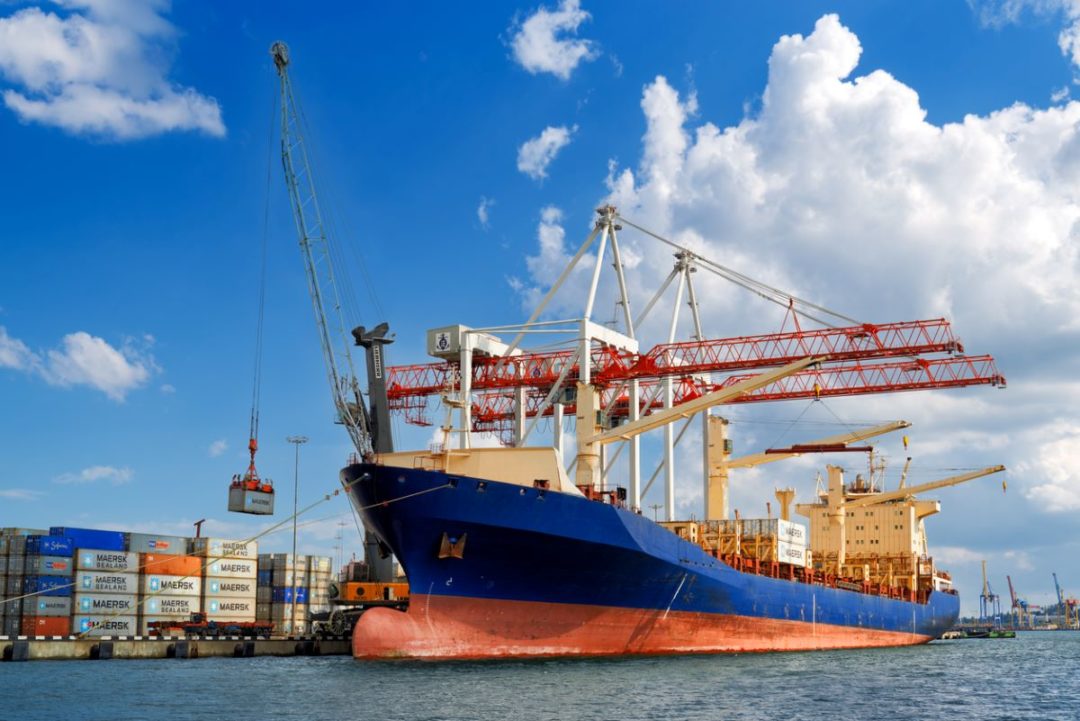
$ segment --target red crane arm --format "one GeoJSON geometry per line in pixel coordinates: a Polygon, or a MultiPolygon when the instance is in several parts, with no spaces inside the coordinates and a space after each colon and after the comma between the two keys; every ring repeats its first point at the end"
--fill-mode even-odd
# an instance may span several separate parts
{"type": "MultiPolygon", "coordinates": [[[[809,330],[657,345],[645,354],[628,354],[609,349],[597,349],[592,352],[593,377],[596,382],[611,384],[635,378],[644,379],[699,373],[723,373],[779,366],[807,356],[822,357],[828,362],[855,361],[942,352],[962,352],[963,348],[945,319],[930,320],[809,330]]],[[[472,389],[476,391],[522,387],[548,390],[575,356],[573,350],[528,354],[502,359],[475,359],[473,367],[472,389]]],[[[414,397],[437,395],[456,384],[457,363],[445,362],[392,367],[388,369],[388,397],[392,402],[414,397]]],[[[566,378],[570,383],[577,379],[578,373],[575,364],[566,378]]]]}

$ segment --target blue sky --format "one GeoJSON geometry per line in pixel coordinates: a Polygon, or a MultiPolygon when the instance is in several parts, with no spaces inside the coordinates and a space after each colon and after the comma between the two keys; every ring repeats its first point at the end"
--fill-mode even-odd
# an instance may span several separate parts
{"type": "MultiPolygon", "coordinates": [[[[0,253],[0,526],[85,525],[184,533],[201,517],[215,535],[245,536],[261,524],[224,511],[227,480],[244,468],[261,251],[269,165],[268,277],[260,468],[287,488],[294,468],[285,435],[303,433],[301,504],[330,490],[350,446],[333,417],[275,145],[268,154],[268,135],[277,124],[270,42],[285,39],[314,142],[324,200],[339,213],[341,235],[361,252],[379,304],[397,332],[392,362],[424,362],[423,330],[451,323],[485,326],[522,321],[559,260],[585,237],[596,205],[608,199],[645,225],[694,243],[722,262],[867,321],[949,316],[972,353],[994,353],[1011,387],[834,401],[804,414],[811,421],[906,418],[923,481],[948,473],[937,469],[1008,463],[1009,494],[994,479],[939,493],[944,511],[928,523],[932,549],[964,586],[966,611],[976,607],[978,560],[988,558],[999,592],[1008,572],[1034,604],[1049,599],[1051,570],[1080,590],[1077,383],[1077,223],[1080,219],[1075,51],[1080,6],[1070,2],[866,2],[477,4],[232,3],[71,0],[57,3],[6,3],[0,10],[0,141],[8,170],[0,179],[4,225],[0,253]]],[[[714,336],[776,330],[780,312],[726,288],[708,287],[702,313],[714,336]]],[[[756,508],[780,482],[812,492],[816,458],[751,474],[735,491],[735,504],[756,508]]],[[[300,538],[304,551],[330,553],[343,520],[347,554],[360,547],[341,498],[314,511],[300,538]]],[[[755,451],[776,440],[778,423],[805,410],[794,404],[734,411],[737,445],[755,451]]],[[[626,236],[639,261],[630,275],[635,294],[645,298],[670,269],[667,251],[626,236]]],[[[379,322],[359,267],[351,268],[364,323],[379,322]]],[[[685,514],[695,512],[697,473],[690,460],[680,482],[685,514]]],[[[402,445],[426,446],[431,432],[397,423],[402,445]]],[[[289,542],[282,533],[265,544],[282,551],[289,542]]],[[[881,447],[897,459],[903,452],[889,439],[881,447]]]]}

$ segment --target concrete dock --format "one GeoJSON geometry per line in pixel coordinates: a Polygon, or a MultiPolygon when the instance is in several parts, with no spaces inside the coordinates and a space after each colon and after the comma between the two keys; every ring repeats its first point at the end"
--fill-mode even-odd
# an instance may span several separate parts
{"type": "Polygon", "coordinates": [[[106,637],[96,638],[32,636],[0,637],[0,657],[4,661],[48,660],[174,659],[193,659],[203,657],[307,656],[348,655],[350,651],[350,639],[346,636],[323,638],[300,637],[280,638],[247,638],[239,636],[196,638],[174,637],[106,637]]]}

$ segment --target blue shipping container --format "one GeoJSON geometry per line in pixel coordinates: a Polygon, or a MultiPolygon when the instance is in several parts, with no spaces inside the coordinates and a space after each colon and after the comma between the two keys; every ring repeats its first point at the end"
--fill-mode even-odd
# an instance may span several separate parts
{"type": "Polygon", "coordinates": [[[88,549],[112,551],[126,551],[126,538],[123,532],[88,529],[57,527],[51,527],[49,535],[70,537],[73,541],[75,549],[88,549]]]}
{"type": "Polygon", "coordinates": [[[69,577],[57,576],[26,576],[23,581],[23,593],[34,593],[46,596],[55,596],[64,597],[72,595],[72,582],[69,577]]]}
{"type": "MultiPolygon", "coordinates": [[[[292,592],[294,590],[290,587],[274,587],[272,593],[272,601],[275,603],[292,603],[292,592]]],[[[308,602],[308,588],[297,586],[296,591],[297,603],[304,604],[308,602]]]]}
{"type": "Polygon", "coordinates": [[[271,586],[271,570],[266,570],[264,571],[257,571],[257,586],[271,586]]]}
{"type": "Polygon", "coordinates": [[[71,557],[74,552],[75,545],[71,537],[60,535],[32,535],[27,537],[26,544],[26,555],[54,556],[71,557]]]}

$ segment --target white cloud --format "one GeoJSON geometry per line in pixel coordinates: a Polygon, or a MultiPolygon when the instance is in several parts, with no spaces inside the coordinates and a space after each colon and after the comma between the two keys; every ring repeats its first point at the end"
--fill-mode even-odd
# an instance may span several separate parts
{"type": "Polygon", "coordinates": [[[164,17],[170,6],[169,0],[56,0],[47,11],[37,6],[22,8],[0,19],[0,74],[11,87],[3,91],[4,104],[24,121],[57,126],[71,133],[126,140],[178,130],[194,130],[218,137],[226,134],[218,101],[169,80],[169,49],[178,32],[164,17]]]}
{"type": "Polygon", "coordinates": [[[5,327],[0,326],[0,367],[10,368],[18,370],[28,370],[32,368],[37,360],[34,355],[23,342],[8,335],[5,327]]]}
{"type": "Polygon", "coordinates": [[[62,340],[60,348],[38,353],[31,351],[23,342],[9,336],[4,328],[0,326],[0,366],[37,374],[50,384],[62,387],[85,385],[104,392],[112,400],[123,401],[127,393],[144,385],[152,373],[159,370],[153,357],[148,350],[153,341],[152,336],[145,336],[139,341],[129,339],[117,350],[105,340],[82,331],[66,335],[62,340]]]}
{"type": "Polygon", "coordinates": [[[494,199],[487,198],[486,196],[482,196],[476,212],[478,220],[482,228],[486,230],[490,227],[490,210],[495,204],[494,199]]]}
{"type": "Polygon", "coordinates": [[[17,489],[6,489],[0,490],[0,498],[15,501],[35,501],[40,499],[45,493],[35,490],[15,488],[17,489]]]}
{"type": "Polygon", "coordinates": [[[1041,16],[1059,16],[1064,25],[1058,36],[1058,45],[1062,52],[1075,65],[1080,66],[1080,0],[968,0],[985,25],[997,27],[1007,24],[1020,22],[1026,11],[1041,16]]]}
{"type": "MultiPolygon", "coordinates": [[[[904,418],[915,423],[915,463],[923,468],[919,482],[952,475],[955,467],[1010,466],[1009,493],[1002,495],[998,476],[956,490],[983,500],[987,514],[1013,512],[1020,503],[1039,513],[1080,508],[1077,425],[1047,419],[1074,419],[1080,388],[1067,382],[1080,359],[1080,101],[1041,109],[1021,104],[939,125],[929,122],[916,91],[882,70],[856,70],[862,51],[860,40],[833,15],[825,15],[809,35],[785,35],[774,45],[760,110],[727,127],[697,117],[697,103],[659,76],[643,89],[641,105],[647,126],[637,166],[610,169],[608,198],[623,216],[770,284],[866,321],[882,322],[948,316],[970,353],[994,353],[1010,381],[1009,389],[883,395],[828,403],[846,418],[904,418]]],[[[778,330],[784,312],[703,271],[694,276],[706,336],[725,337],[778,330]]],[[[627,228],[618,235],[624,256],[635,252],[639,262],[626,273],[636,314],[672,267],[671,250],[627,228]]],[[[561,223],[542,220],[538,252],[527,259],[528,277],[520,278],[520,295],[529,304],[557,278],[567,255],[561,223]]],[[[670,312],[669,300],[637,334],[645,347],[663,341],[670,312]]],[[[553,304],[551,317],[561,317],[586,295],[588,273],[569,278],[565,305],[553,304]]],[[[680,488],[691,494],[701,482],[689,469],[680,488]]],[[[613,296],[614,284],[605,273],[600,292],[613,296]]],[[[757,434],[754,448],[768,448],[769,434],[757,434]]]]}
{"type": "Polygon", "coordinates": [[[547,168],[557,155],[570,141],[573,133],[577,130],[576,126],[569,128],[562,126],[557,127],[549,126],[543,130],[540,135],[525,142],[519,147],[517,161],[517,169],[537,181],[547,177],[547,168]]]}
{"type": "Polygon", "coordinates": [[[218,439],[211,443],[208,449],[208,453],[210,457],[220,457],[228,448],[228,442],[224,439],[218,439]]]}
{"type": "Polygon", "coordinates": [[[555,11],[542,7],[519,24],[516,20],[511,29],[514,33],[511,42],[514,58],[522,67],[532,74],[547,72],[567,81],[574,70],[581,62],[595,59],[600,54],[592,41],[564,36],[576,34],[579,26],[590,18],[589,13],[581,9],[579,0],[564,0],[555,11]]]}
{"type": "Polygon", "coordinates": [[[61,474],[52,480],[57,484],[86,484],[105,480],[113,485],[122,485],[131,481],[134,475],[132,469],[124,467],[103,466],[99,465],[86,468],[78,472],[61,474]]]}

